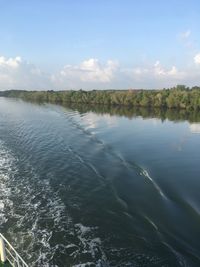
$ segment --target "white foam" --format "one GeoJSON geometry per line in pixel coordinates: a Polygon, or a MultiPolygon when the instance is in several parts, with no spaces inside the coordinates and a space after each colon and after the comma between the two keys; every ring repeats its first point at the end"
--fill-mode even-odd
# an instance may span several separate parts
{"type": "Polygon", "coordinates": [[[29,177],[20,176],[17,162],[19,161],[13,155],[11,151],[4,146],[0,144],[0,227],[8,221],[12,224],[7,233],[8,238],[16,249],[29,264],[31,266],[52,266],[52,260],[55,254],[60,251],[73,260],[71,261],[77,264],[73,266],[101,266],[107,262],[106,256],[103,250],[102,242],[97,233],[97,227],[92,227],[86,226],[80,223],[73,225],[72,220],[67,212],[66,207],[60,198],[58,193],[53,190],[49,182],[51,177],[41,178],[33,168],[28,161],[23,161],[24,173],[29,177]],[[52,245],[51,239],[55,233],[62,233],[70,233],[74,240],[74,243],[69,243],[65,240],[59,244],[52,245]],[[90,255],[85,263],[80,260],[80,256],[85,254],[90,255]]]}
{"type": "Polygon", "coordinates": [[[81,243],[80,244],[80,248],[82,248],[82,253],[89,253],[94,261],[93,260],[93,265],[97,266],[98,262],[107,262],[107,259],[102,247],[102,243],[100,238],[95,236],[95,232],[96,232],[98,228],[96,227],[92,227],[84,226],[84,225],[80,223],[75,225],[76,232],[79,239],[81,243]],[[97,255],[100,251],[101,257],[100,259],[97,255]]]}
{"type": "Polygon", "coordinates": [[[5,147],[2,141],[0,141],[0,227],[5,223],[6,223],[8,219],[7,217],[6,210],[8,207],[12,207],[13,204],[9,197],[10,197],[11,193],[10,189],[7,185],[9,180],[13,174],[12,172],[12,168],[11,168],[13,161],[14,158],[13,157],[5,147]]]}
{"type": "MultiPolygon", "coordinates": [[[[84,263],[71,266],[73,267],[89,267],[90,265],[94,266],[94,262],[88,262],[84,263]]],[[[96,264],[96,266],[97,266],[97,265],[96,264]]]]}
{"type": "Polygon", "coordinates": [[[28,262],[31,265],[49,266],[49,263],[55,252],[56,248],[50,245],[50,241],[53,231],[61,231],[70,223],[70,219],[66,213],[66,207],[59,197],[57,193],[52,190],[47,179],[41,179],[29,164],[28,162],[22,162],[25,167],[25,172],[30,177],[21,177],[18,172],[17,165],[17,160],[9,149],[0,141],[0,227],[4,230],[4,225],[8,220],[12,223],[6,233],[6,235],[10,241],[17,250],[28,262]],[[45,226],[47,222],[51,225],[51,229],[45,226]]]}

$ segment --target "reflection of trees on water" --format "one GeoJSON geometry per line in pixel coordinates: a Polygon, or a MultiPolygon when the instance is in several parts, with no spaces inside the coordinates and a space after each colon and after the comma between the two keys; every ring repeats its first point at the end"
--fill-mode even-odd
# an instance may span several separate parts
{"type": "Polygon", "coordinates": [[[118,106],[95,105],[84,104],[66,104],[65,107],[71,109],[76,110],[81,113],[92,112],[103,115],[104,114],[108,114],[112,116],[122,116],[130,118],[130,119],[135,117],[140,116],[144,118],[157,118],[162,120],[163,121],[167,119],[171,121],[183,121],[196,122],[200,122],[200,112],[198,111],[192,111],[172,109],[149,108],[145,108],[139,107],[135,108],[118,106]]]}

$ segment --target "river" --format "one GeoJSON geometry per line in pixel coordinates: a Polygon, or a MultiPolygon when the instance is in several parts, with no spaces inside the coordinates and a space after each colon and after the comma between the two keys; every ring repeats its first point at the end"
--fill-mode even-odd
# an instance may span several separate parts
{"type": "Polygon", "coordinates": [[[161,111],[139,110],[75,105],[66,107],[49,104],[36,104],[14,99],[0,98],[0,230],[16,248],[30,266],[88,266],[170,267],[189,266],[200,267],[200,114],[172,111],[161,111]]]}

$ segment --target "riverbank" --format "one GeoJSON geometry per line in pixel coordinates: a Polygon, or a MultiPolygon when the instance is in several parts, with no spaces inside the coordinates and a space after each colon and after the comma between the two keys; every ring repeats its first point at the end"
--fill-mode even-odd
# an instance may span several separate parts
{"type": "Polygon", "coordinates": [[[190,110],[200,110],[200,87],[194,87],[190,88],[183,86],[178,86],[170,89],[156,90],[102,90],[82,91],[84,90],[75,91],[71,90],[67,91],[28,91],[16,90],[2,91],[0,96],[21,98],[25,100],[42,102],[55,103],[70,103],[93,104],[98,104],[110,106],[142,107],[150,107],[183,109],[190,110]]]}

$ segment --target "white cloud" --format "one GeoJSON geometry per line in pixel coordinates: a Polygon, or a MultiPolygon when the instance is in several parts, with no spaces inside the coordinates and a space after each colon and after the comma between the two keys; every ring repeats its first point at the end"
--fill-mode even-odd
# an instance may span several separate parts
{"type": "Polygon", "coordinates": [[[97,88],[101,88],[101,84],[105,85],[105,89],[114,79],[115,73],[118,68],[118,62],[111,60],[109,60],[103,64],[98,59],[92,58],[84,61],[77,65],[65,65],[62,70],[55,74],[47,74],[43,72],[37,67],[34,65],[29,63],[18,56],[14,58],[7,58],[3,56],[0,56],[0,90],[15,89],[25,89],[29,90],[46,89],[70,89],[72,88],[77,89],[82,88],[88,89],[96,87],[97,88]]]}
{"type": "Polygon", "coordinates": [[[131,75],[136,78],[139,77],[153,78],[157,79],[176,78],[176,79],[180,78],[180,79],[184,76],[184,72],[179,71],[176,66],[172,66],[171,68],[166,68],[162,66],[159,60],[158,60],[152,65],[144,68],[138,67],[132,69],[131,71],[131,69],[124,71],[130,74],[128,75],[131,75]]]}
{"type": "Polygon", "coordinates": [[[5,57],[1,56],[0,59],[0,67],[9,68],[17,68],[20,64],[22,62],[21,57],[17,56],[16,58],[10,58],[6,59],[5,57]]]}
{"type": "Polygon", "coordinates": [[[154,73],[156,76],[160,76],[168,74],[166,72],[162,67],[160,63],[160,61],[156,61],[156,63],[154,65],[154,73]]]}
{"type": "Polygon", "coordinates": [[[171,70],[168,71],[168,75],[172,75],[173,76],[179,74],[178,69],[177,71],[177,67],[173,66],[172,66],[171,70]]]}
{"type": "Polygon", "coordinates": [[[156,61],[156,63],[154,65],[154,72],[155,76],[164,77],[162,78],[167,77],[169,77],[174,78],[172,77],[179,78],[184,74],[180,72],[179,72],[176,66],[173,66],[169,69],[164,68],[160,63],[160,61],[156,61]]]}
{"type": "Polygon", "coordinates": [[[80,66],[81,71],[83,72],[81,76],[81,80],[83,81],[87,81],[96,82],[96,81],[103,82],[109,82],[113,79],[114,73],[116,70],[118,66],[118,63],[114,61],[110,60],[109,59],[105,65],[101,65],[98,59],[88,59],[90,60],[83,61],[80,66]]]}
{"type": "Polygon", "coordinates": [[[40,89],[45,89],[50,87],[49,77],[38,68],[32,64],[29,63],[18,56],[14,58],[7,58],[3,56],[0,56],[0,90],[15,89],[25,89],[29,90],[40,89]]]}
{"type": "Polygon", "coordinates": [[[196,65],[200,65],[200,53],[196,54],[194,57],[194,61],[196,65]]]}
{"type": "Polygon", "coordinates": [[[114,79],[114,75],[118,67],[118,63],[116,61],[108,60],[105,64],[99,63],[101,62],[97,59],[92,58],[82,62],[78,65],[67,65],[57,74],[52,75],[52,81],[55,83],[59,83],[66,84],[66,86],[71,86],[73,87],[77,85],[81,86],[81,82],[83,85],[88,84],[86,85],[100,83],[109,83],[114,79]]]}
{"type": "Polygon", "coordinates": [[[199,68],[195,68],[195,64],[200,64],[200,52],[194,58],[194,62],[191,66],[183,68],[181,70],[174,65],[167,67],[162,64],[158,60],[153,64],[146,63],[145,66],[136,66],[132,68],[122,68],[117,61],[109,60],[103,63],[99,60],[94,58],[87,59],[76,65],[65,65],[61,70],[56,73],[47,74],[35,65],[29,63],[20,57],[8,58],[0,55],[0,90],[12,89],[43,90],[47,90],[52,89],[56,90],[71,89],[103,89],[114,88],[118,89],[135,88],[159,88],[175,86],[177,84],[185,84],[189,86],[198,85],[200,84],[200,77],[199,68]]]}
{"type": "MultiPolygon", "coordinates": [[[[159,60],[157,60],[154,64],[148,65],[144,67],[139,67],[131,68],[123,70],[124,75],[128,77],[129,77],[129,83],[133,82],[131,83],[133,84],[129,87],[136,88],[156,88],[171,87],[181,83],[185,83],[188,84],[187,82],[192,74],[194,78],[194,73],[193,71],[179,70],[174,64],[170,67],[166,67],[161,64],[159,60]]],[[[198,77],[195,73],[195,79],[198,77]]]]}

